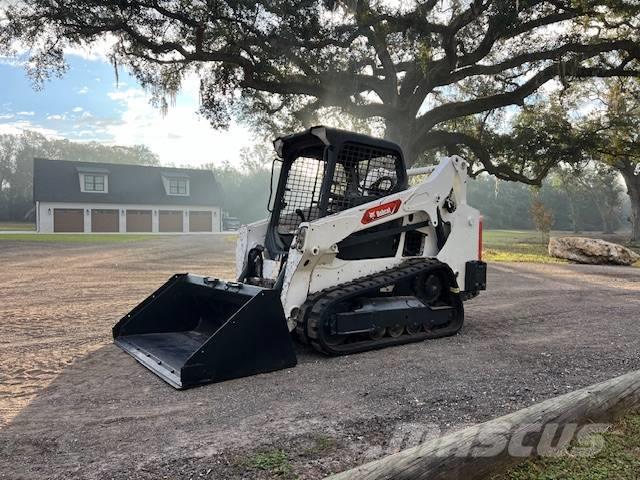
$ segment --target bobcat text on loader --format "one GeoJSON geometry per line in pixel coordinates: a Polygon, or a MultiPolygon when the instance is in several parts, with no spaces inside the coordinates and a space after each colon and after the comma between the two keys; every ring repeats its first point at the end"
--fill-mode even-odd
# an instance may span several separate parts
{"type": "Polygon", "coordinates": [[[342,355],[456,334],[464,323],[463,301],[486,289],[486,264],[481,261],[482,229],[480,213],[466,203],[467,162],[456,156],[442,158],[438,166],[407,170],[399,146],[392,142],[320,126],[275,140],[274,145],[282,166],[269,218],[241,228],[236,248],[237,282],[188,274],[177,274],[123,318],[113,328],[115,343],[167,382],[178,389],[296,366],[296,357],[291,334],[326,355],[342,355]],[[428,174],[422,183],[410,187],[407,178],[414,174],[428,174]]]}

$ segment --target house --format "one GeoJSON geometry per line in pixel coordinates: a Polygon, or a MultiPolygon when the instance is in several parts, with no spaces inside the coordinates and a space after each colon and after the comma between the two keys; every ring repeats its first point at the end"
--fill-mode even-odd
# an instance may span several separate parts
{"type": "Polygon", "coordinates": [[[152,232],[156,233],[175,232],[216,232],[222,230],[222,216],[221,212],[222,192],[211,171],[203,170],[56,160],[35,158],[33,180],[37,232],[152,232]]]}

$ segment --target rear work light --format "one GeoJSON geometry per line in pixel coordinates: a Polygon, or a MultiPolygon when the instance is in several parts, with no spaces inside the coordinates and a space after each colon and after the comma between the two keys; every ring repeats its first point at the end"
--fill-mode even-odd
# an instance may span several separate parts
{"type": "Polygon", "coordinates": [[[479,218],[478,240],[478,260],[482,261],[483,240],[483,218],[481,215],[479,218]]]}

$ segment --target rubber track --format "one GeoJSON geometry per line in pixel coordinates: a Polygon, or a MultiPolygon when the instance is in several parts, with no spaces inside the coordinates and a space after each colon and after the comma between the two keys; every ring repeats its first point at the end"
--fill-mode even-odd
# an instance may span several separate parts
{"type": "MultiPolygon", "coordinates": [[[[415,277],[423,273],[436,270],[446,270],[450,271],[448,266],[437,260],[427,258],[409,259],[397,267],[370,275],[311,294],[301,308],[296,331],[298,338],[304,343],[310,344],[321,353],[329,355],[342,355],[395,345],[452,335],[459,331],[463,322],[463,314],[462,299],[458,293],[451,294],[455,300],[453,306],[458,308],[458,321],[453,325],[435,330],[422,332],[411,335],[406,333],[396,338],[387,337],[377,340],[370,340],[333,346],[326,343],[323,338],[320,329],[327,319],[324,318],[334,305],[351,298],[363,295],[389,285],[415,277]]],[[[455,287],[455,280],[451,272],[452,285],[448,285],[455,287]]]]}

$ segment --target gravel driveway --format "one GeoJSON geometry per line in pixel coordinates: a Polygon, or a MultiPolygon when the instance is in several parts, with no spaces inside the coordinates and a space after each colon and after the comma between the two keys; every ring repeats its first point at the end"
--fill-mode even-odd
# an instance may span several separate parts
{"type": "Polygon", "coordinates": [[[319,478],[413,444],[438,429],[447,430],[502,415],[550,397],[640,368],[640,268],[495,263],[489,267],[489,291],[466,305],[466,325],[455,337],[339,358],[325,358],[299,346],[297,368],[183,391],[173,390],[110,343],[110,328],[116,320],[174,272],[187,271],[233,277],[233,242],[226,237],[192,236],[149,240],[130,244],[81,246],[0,242],[0,479],[133,478],[319,478]]]}

